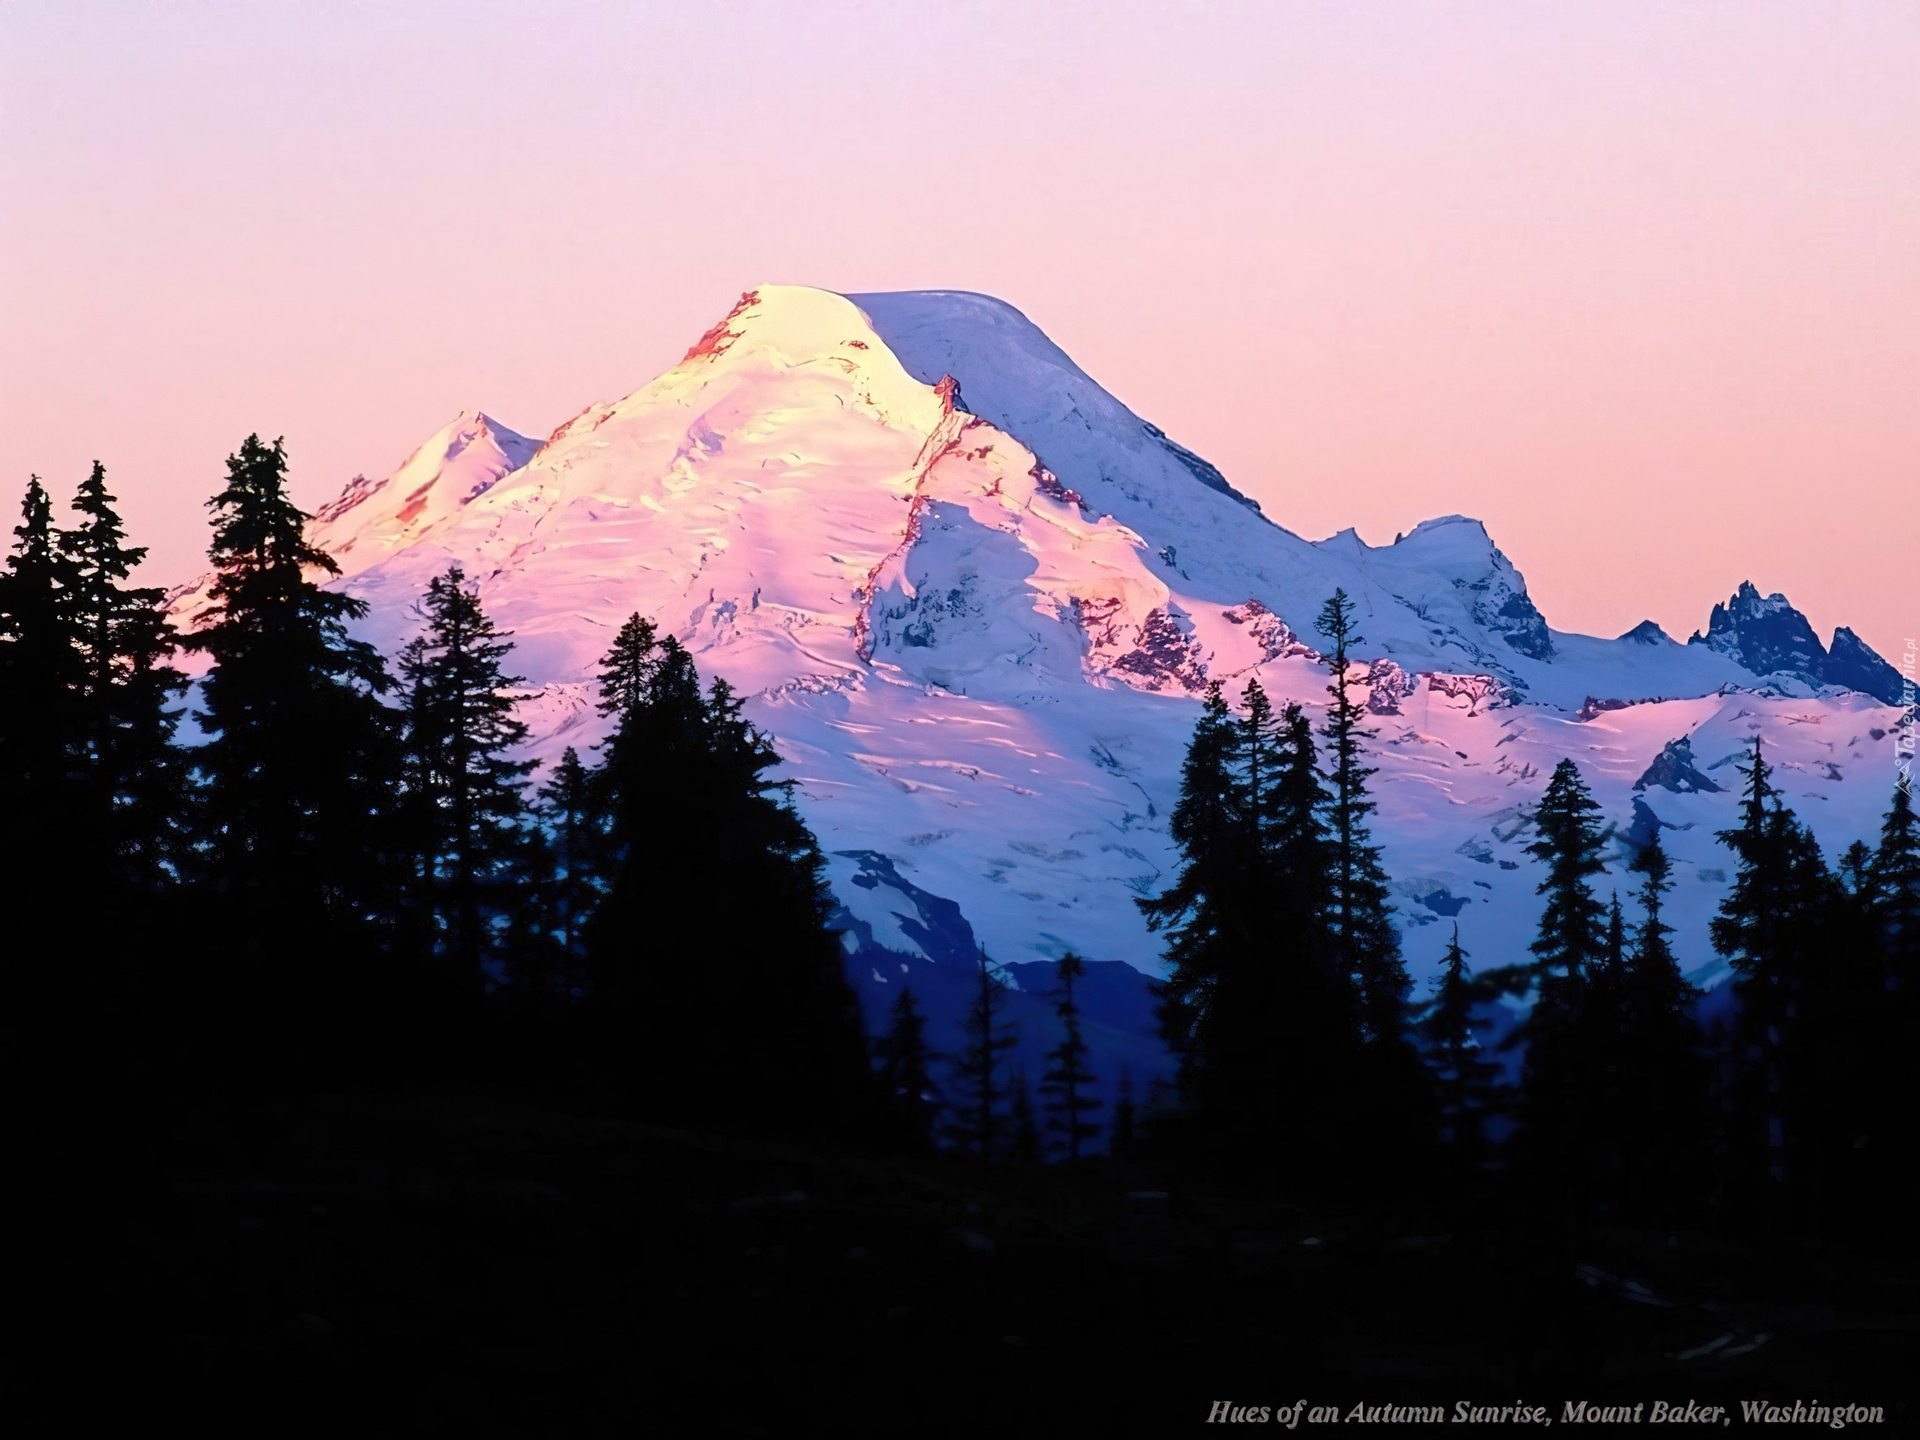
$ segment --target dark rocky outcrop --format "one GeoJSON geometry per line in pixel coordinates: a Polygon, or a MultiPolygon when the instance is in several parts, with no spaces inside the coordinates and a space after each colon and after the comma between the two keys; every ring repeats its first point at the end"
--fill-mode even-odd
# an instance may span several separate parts
{"type": "Polygon", "coordinates": [[[1702,643],[1722,652],[1759,677],[1784,671],[1815,685],[1824,683],[1826,652],[1805,616],[1778,592],[1763,598],[1750,581],[1743,583],[1726,604],[1714,606],[1705,636],[1696,631],[1688,643],[1702,643]]]}
{"type": "MultiPolygon", "coordinates": [[[[1685,737],[1669,742],[1633,787],[1637,792],[1652,787],[1664,788],[1676,793],[1718,792],[1723,788],[1696,768],[1689,738],[1685,737]]],[[[1636,803],[1636,823],[1639,808],[1636,803]]]]}
{"type": "Polygon", "coordinates": [[[1839,685],[1870,695],[1886,704],[1897,705],[1910,702],[1904,678],[1892,665],[1858,638],[1849,627],[1837,628],[1825,668],[1826,683],[1839,685]]]}
{"type": "Polygon", "coordinates": [[[1636,797],[1633,803],[1633,818],[1630,826],[1624,833],[1624,839],[1637,851],[1652,843],[1662,829],[1673,828],[1660,818],[1644,800],[1636,797]]]}
{"type": "Polygon", "coordinates": [[[1726,604],[1714,606],[1706,633],[1694,632],[1688,644],[1704,644],[1728,656],[1757,676],[1785,673],[1814,686],[1835,685],[1865,693],[1888,704],[1900,704],[1904,686],[1899,672],[1844,626],[1835,631],[1832,652],[1822,645],[1808,619],[1779,592],[1763,597],[1751,582],[1744,582],[1726,604]]]}

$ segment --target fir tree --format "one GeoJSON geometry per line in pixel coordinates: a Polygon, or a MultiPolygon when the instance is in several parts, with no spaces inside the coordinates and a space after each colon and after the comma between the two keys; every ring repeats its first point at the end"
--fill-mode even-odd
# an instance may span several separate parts
{"type": "Polygon", "coordinates": [[[1137,902],[1151,928],[1170,930],[1165,956],[1170,974],[1156,989],[1163,1032],[1180,1061],[1183,1076],[1195,1081],[1202,1063],[1201,1029],[1224,971],[1253,944],[1253,923],[1245,898],[1253,851],[1242,799],[1231,768],[1241,736],[1218,681],[1210,687],[1183,763],[1180,797],[1170,818],[1169,833],[1182,852],[1183,864],[1173,885],[1156,897],[1137,902]]]}
{"type": "Polygon", "coordinates": [[[1643,878],[1638,895],[1643,917],[1624,967],[1622,982],[1627,1039],[1620,1052],[1624,1187],[1622,1202],[1628,1219],[1664,1223],[1697,1219],[1704,1200],[1709,1072],[1693,1011],[1699,992],[1683,978],[1666,937],[1673,932],[1662,918],[1664,896],[1671,887],[1671,863],[1657,834],[1633,859],[1628,869],[1643,878]]]}
{"type": "Polygon", "coordinates": [[[1655,977],[1679,973],[1666,937],[1674,932],[1662,919],[1665,894],[1672,888],[1670,860],[1656,832],[1630,863],[1629,871],[1644,877],[1638,893],[1643,919],[1636,933],[1631,969],[1639,985],[1655,977]]]}
{"type": "Polygon", "coordinates": [[[1005,1006],[1004,989],[987,954],[982,950],[977,957],[974,995],[963,1022],[964,1046],[951,1063],[953,1103],[945,1135],[961,1152],[990,1164],[1004,1157],[1009,1141],[1003,1107],[1008,1097],[1008,1086],[1000,1077],[1002,1061],[1018,1040],[1015,1032],[1000,1019],[1005,1006]]]}
{"type": "Polygon", "coordinates": [[[21,936],[1,949],[6,1002],[1,1008],[0,1052],[24,1066],[27,1051],[41,1052],[28,1068],[40,1070],[66,1048],[75,986],[88,976],[88,964],[29,942],[24,917],[47,914],[67,916],[67,925],[79,926],[83,912],[80,897],[71,893],[77,877],[93,868],[81,849],[88,792],[77,699],[84,677],[71,603],[73,575],[60,547],[49,498],[36,476],[29,481],[13,546],[0,581],[0,800],[0,900],[21,936]]]}
{"type": "Polygon", "coordinates": [[[1576,1194],[1589,1201],[1611,1197],[1617,1137],[1608,1103],[1618,1076],[1617,1061],[1606,1058],[1617,1043],[1617,991],[1606,971],[1601,907],[1591,888],[1592,877],[1603,871],[1595,805],[1573,761],[1563,759],[1557,766],[1533,817],[1539,835],[1528,851],[1548,868],[1536,891],[1547,898],[1534,942],[1536,995],[1532,1013],[1514,1037],[1527,1041],[1522,1102],[1525,1129],[1520,1150],[1524,1171],[1554,1209],[1571,1203],[1576,1194]],[[1594,995],[1595,969],[1604,982],[1594,995]]]}
{"type": "Polygon", "coordinates": [[[14,529],[15,542],[0,580],[0,676],[8,702],[0,710],[0,777],[4,777],[3,801],[13,853],[6,874],[24,876],[37,870],[36,851],[61,850],[58,840],[76,809],[77,696],[86,680],[72,602],[74,576],[53,522],[51,501],[37,476],[30,479],[22,504],[22,523],[14,529]]]}
{"type": "Polygon", "coordinates": [[[176,715],[166,705],[187,683],[163,662],[173,646],[156,591],[125,584],[145,550],[130,546],[97,461],[76,495],[74,529],[56,528],[49,497],[36,478],[29,483],[14,549],[0,580],[0,681],[8,698],[0,710],[0,903],[11,916],[64,915],[58,952],[17,945],[28,966],[7,979],[8,1019],[23,1025],[13,1044],[61,1051],[65,1062],[105,1075],[133,1065],[133,1047],[167,1030],[150,1017],[133,1029],[143,970],[173,968],[174,917],[163,909],[186,862],[184,767],[171,741],[176,715]]]}
{"type": "Polygon", "coordinates": [[[1880,952],[1884,958],[1888,988],[1910,995],[1920,988],[1920,817],[1916,817],[1908,784],[1897,783],[1867,875],[1871,889],[1870,912],[1880,952]]]}
{"type": "Polygon", "coordinates": [[[166,663],[177,641],[163,610],[164,590],[125,584],[147,551],[129,545],[101,464],[96,461],[72,502],[79,524],[60,535],[61,551],[67,567],[69,612],[82,673],[75,692],[78,748],[87,777],[86,825],[103,868],[127,891],[151,896],[183,862],[185,775],[182,757],[171,743],[178,714],[167,707],[188,685],[185,677],[166,663]]]}
{"type": "Polygon", "coordinates": [[[891,1005],[888,1029],[875,1045],[882,1094],[886,1100],[894,1138],[901,1147],[913,1153],[924,1153],[931,1149],[941,1102],[929,1072],[933,1054],[925,1039],[925,1019],[910,988],[903,986],[891,1005]]]}
{"type": "Polygon", "coordinates": [[[1435,987],[1435,992],[1420,1027],[1439,1094],[1438,1115],[1443,1146],[1459,1166],[1477,1163],[1485,1156],[1485,1120],[1491,1111],[1499,1067],[1488,1059],[1474,1035],[1471,1010],[1479,995],[1464,965],[1469,954],[1461,947],[1456,923],[1435,987]]]}
{"type": "Polygon", "coordinates": [[[378,651],[348,635],[345,623],[366,613],[363,601],[322,588],[311,576],[338,574],[334,561],[305,541],[305,516],[286,495],[284,448],[250,436],[228,461],[229,482],[213,500],[215,579],[207,622],[182,643],[210,657],[199,722],[209,739],[193,756],[205,782],[206,845],[228,936],[207,991],[214,1024],[230,1026],[269,1062],[297,1064],[340,1052],[373,1016],[365,970],[385,948],[401,872],[390,810],[399,770],[396,719],[377,698],[392,685],[378,651]]]}
{"type": "Polygon", "coordinates": [[[1339,1109],[1352,1092],[1358,1034],[1357,996],[1328,938],[1325,834],[1310,730],[1294,706],[1277,715],[1256,679],[1245,688],[1243,716],[1234,717],[1217,688],[1211,691],[1186,758],[1182,790],[1170,827],[1185,860],[1173,887],[1155,899],[1139,902],[1152,927],[1170,929],[1168,978],[1159,986],[1163,1030],[1181,1060],[1181,1089],[1208,1117],[1233,1129],[1258,1132],[1270,1150],[1284,1139],[1295,1159],[1343,1130],[1339,1109]]]}
{"type": "MultiPolygon", "coordinates": [[[[656,678],[667,661],[679,667],[683,653],[676,650],[663,652],[653,621],[635,613],[624,622],[610,651],[601,660],[599,712],[615,718],[618,725],[611,742],[617,746],[629,718],[654,712],[666,697],[656,691],[656,678]]],[[[684,685],[674,698],[686,703],[684,685]]]]}
{"type": "Polygon", "coordinates": [[[1589,881],[1605,868],[1600,856],[1600,835],[1594,818],[1600,809],[1592,799],[1572,759],[1560,760],[1533,818],[1540,837],[1528,847],[1528,853],[1549,867],[1535,892],[1548,898],[1532,949],[1543,996],[1565,1005],[1584,982],[1588,968],[1602,952],[1600,908],[1589,881]]]}
{"type": "Polygon", "coordinates": [[[588,926],[589,1003],[600,1018],[600,1052],[634,1102],[664,1114],[731,1125],[770,1125],[825,1130],[872,1124],[879,1106],[858,1007],[847,979],[819,848],[789,801],[790,784],[767,776],[780,759],[767,737],[750,724],[729,685],[717,679],[703,698],[692,656],[637,615],[627,621],[602,664],[602,708],[615,722],[596,781],[608,810],[611,877],[588,926]]]}
{"type": "Polygon", "coordinates": [[[1617,890],[1611,893],[1608,909],[1608,925],[1598,972],[1613,977],[1623,977],[1625,972],[1626,946],[1624,915],[1617,890]]]}
{"type": "Polygon", "coordinates": [[[1062,1041],[1047,1055],[1048,1067],[1038,1088],[1046,1098],[1044,1107],[1049,1113],[1046,1129],[1059,1135],[1056,1144],[1065,1150],[1069,1161],[1078,1162],[1082,1144],[1098,1136],[1099,1127],[1085,1118],[1103,1103],[1089,1092],[1096,1079],[1087,1067],[1088,1048],[1082,1035],[1080,1011],[1074,992],[1076,982],[1086,973],[1083,959],[1069,950],[1058,963],[1056,973],[1059,983],[1054,1009],[1062,1025],[1062,1041]]]}
{"type": "Polygon", "coordinates": [[[1326,658],[1332,678],[1328,689],[1332,699],[1322,732],[1329,746],[1331,793],[1325,805],[1332,859],[1329,877],[1331,926],[1340,959],[1360,991],[1362,1020],[1367,1040],[1387,1065],[1404,1075],[1411,1052],[1407,1042],[1407,1002],[1411,989],[1387,899],[1389,892],[1378,846],[1372,844],[1367,817],[1376,809],[1366,783],[1377,772],[1363,762],[1364,743],[1376,733],[1364,725],[1365,708],[1353,695],[1351,647],[1364,639],[1354,628],[1354,606],[1343,590],[1337,587],[1316,618],[1319,630],[1333,643],[1326,658]]]}
{"type": "Polygon", "coordinates": [[[1862,866],[1856,856],[1850,901],[1859,918],[1857,951],[1872,958],[1859,995],[1853,996],[1834,1082],[1840,1122],[1829,1149],[1836,1149],[1847,1208],[1868,1234],[1883,1236],[1905,1228],[1908,1187],[1903,1174],[1920,1143],[1920,1111],[1913,1102],[1915,1056],[1920,1054],[1920,828],[1904,775],[1897,781],[1878,844],[1862,866]]]}
{"type": "Polygon", "coordinates": [[[1820,1146],[1818,1038],[1807,1030],[1809,1003],[1824,979],[1817,961],[1825,948],[1823,933],[1834,912],[1834,885],[1816,842],[1778,797],[1757,735],[1749,765],[1740,768],[1746,779],[1739,824],[1716,837],[1736,855],[1735,879],[1710,927],[1714,948],[1731,961],[1739,1001],[1734,1103],[1743,1123],[1736,1150],[1744,1162],[1733,1189],[1746,1199],[1750,1219],[1772,1228],[1805,1229],[1818,1224],[1815,1177],[1820,1146]]]}
{"type": "Polygon", "coordinates": [[[569,745],[538,792],[537,821],[548,838],[543,904],[546,932],[551,939],[555,958],[553,972],[537,981],[562,1000],[571,1001],[582,996],[586,967],[585,929],[603,888],[606,861],[603,811],[591,772],[581,763],[577,751],[569,745]]]}
{"type": "Polygon", "coordinates": [[[508,918],[531,897],[523,792],[534,762],[508,758],[527,739],[528,727],[514,716],[518,700],[509,692],[521,679],[504,673],[503,661],[513,648],[508,636],[494,627],[461,569],[456,564],[432,580],[416,611],[425,628],[401,652],[399,664],[406,702],[405,750],[419,888],[429,944],[439,956],[455,992],[479,993],[487,977],[484,967],[497,960],[508,918]]]}

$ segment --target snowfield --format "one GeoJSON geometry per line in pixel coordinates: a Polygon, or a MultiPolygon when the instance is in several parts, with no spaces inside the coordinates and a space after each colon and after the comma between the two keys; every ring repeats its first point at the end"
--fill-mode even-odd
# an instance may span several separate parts
{"type": "MultiPolygon", "coordinates": [[[[344,567],[340,584],[373,606],[362,632],[391,655],[415,629],[412,607],[431,576],[457,560],[515,641],[539,758],[598,741],[594,669],[624,617],[639,610],[681,638],[707,676],[725,675],[784,755],[799,805],[829,856],[856,974],[871,996],[977,941],[1002,963],[1052,960],[1066,950],[1156,973],[1160,947],[1132,903],[1165,885],[1178,860],[1165,832],[1184,748],[1209,678],[1320,706],[1327,680],[1313,619],[1336,585],[1355,598],[1371,669],[1378,828],[1416,981],[1430,977],[1455,923],[1477,967],[1522,960],[1537,917],[1529,815],[1558,759],[1575,758],[1608,817],[1615,886],[1637,839],[1660,826],[1679,880],[1669,913],[1683,967],[1704,984],[1722,977],[1705,928],[1727,885],[1730,855],[1712,837],[1735,820],[1739,756],[1762,734],[1788,799],[1832,854],[1877,830],[1895,778],[1895,706],[1789,673],[1753,674],[1726,643],[1678,644],[1648,625],[1614,641],[1553,631],[1479,521],[1435,518],[1390,546],[1368,547],[1351,531],[1311,543],[1266,518],[1216,471],[1124,408],[1009,305],[978,295],[938,292],[843,297],[813,288],[770,286],[751,292],[670,371],[621,401],[590,406],[539,443],[478,414],[459,416],[383,482],[357,481],[315,518],[312,537],[344,567]]],[[[176,603],[189,622],[202,598],[190,591],[176,603]]]]}

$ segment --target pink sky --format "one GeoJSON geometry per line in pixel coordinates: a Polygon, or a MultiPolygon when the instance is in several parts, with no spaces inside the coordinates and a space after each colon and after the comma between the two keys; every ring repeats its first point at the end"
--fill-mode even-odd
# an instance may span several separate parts
{"type": "Polygon", "coordinates": [[[1823,633],[1849,623],[1895,663],[1920,620],[1920,13],[1914,4],[1415,5],[1018,3],[110,5],[13,3],[0,19],[0,450],[8,511],[31,470],[64,496],[101,457],[159,582],[195,574],[205,537],[201,506],[246,432],[286,436],[300,499],[317,505],[355,473],[384,474],[462,407],[540,435],[593,400],[625,395],[668,366],[749,285],[777,280],[849,291],[949,286],[1013,302],[1132,408],[1217,464],[1287,527],[1316,538],[1353,524],[1372,543],[1449,511],[1483,517],[1555,627],[1612,635],[1649,616],[1683,639],[1743,578],[1790,595],[1823,633]]]}

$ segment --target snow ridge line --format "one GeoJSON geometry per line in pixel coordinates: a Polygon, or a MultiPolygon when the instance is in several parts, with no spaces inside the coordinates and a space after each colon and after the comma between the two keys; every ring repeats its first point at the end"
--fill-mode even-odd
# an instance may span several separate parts
{"type": "Polygon", "coordinates": [[[895,560],[902,560],[917,542],[926,501],[925,487],[933,467],[943,458],[958,449],[963,436],[971,428],[985,423],[974,416],[953,406],[957,383],[951,375],[944,375],[934,388],[942,401],[942,417],[927,438],[914,462],[915,482],[903,535],[893,548],[870,569],[858,592],[860,602],[854,621],[855,652],[863,662],[871,663],[871,606],[883,573],[895,560]]]}

